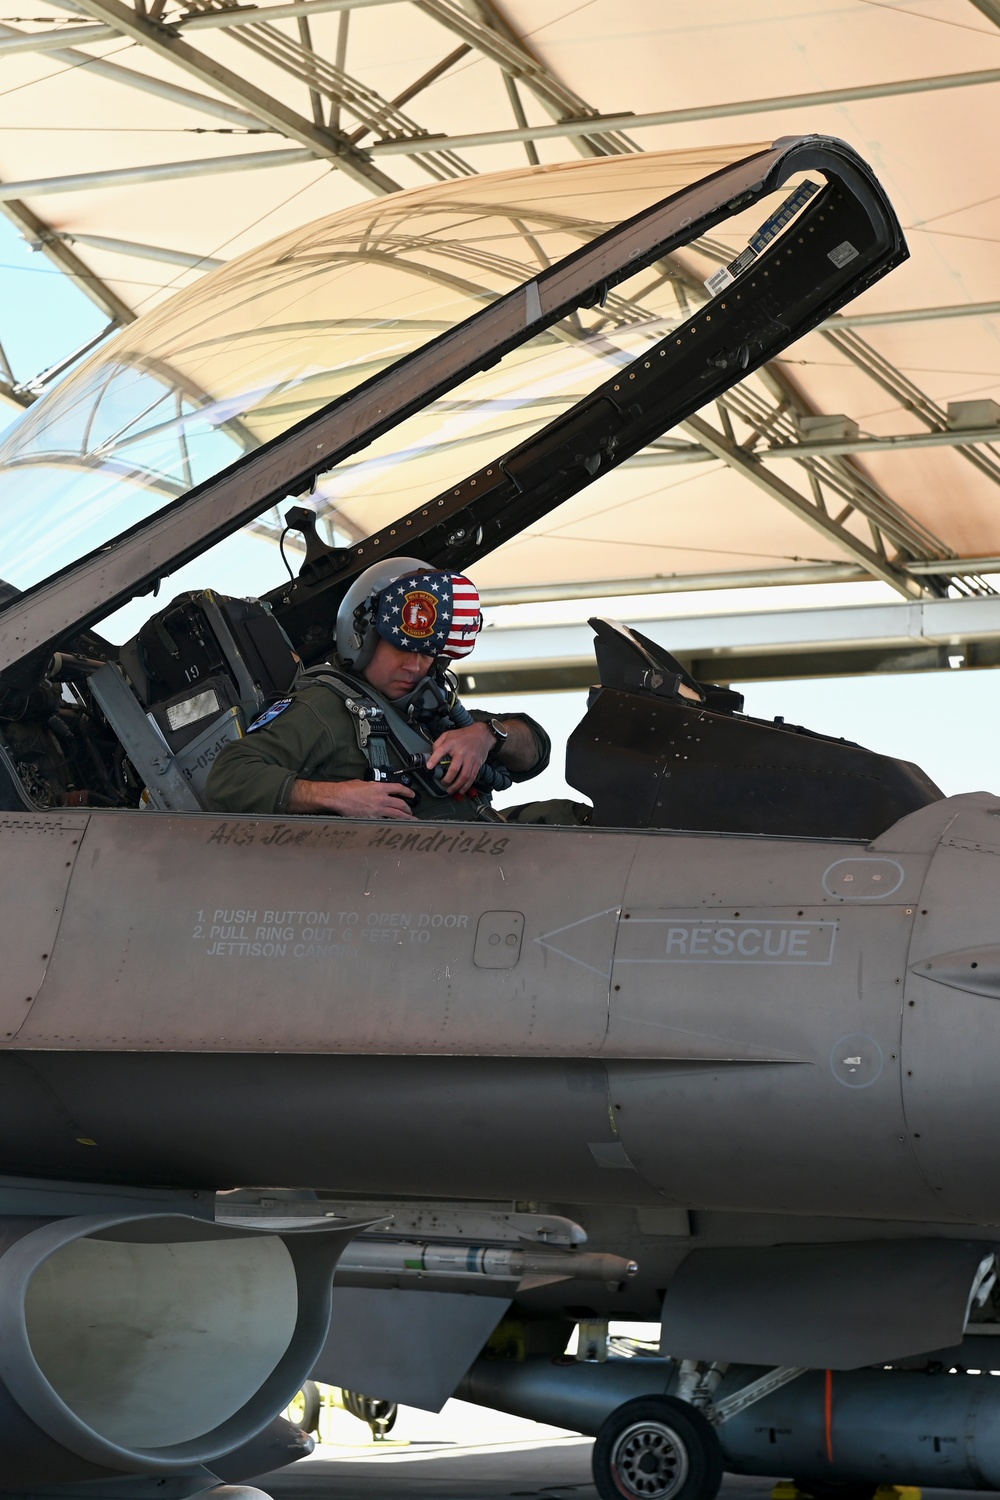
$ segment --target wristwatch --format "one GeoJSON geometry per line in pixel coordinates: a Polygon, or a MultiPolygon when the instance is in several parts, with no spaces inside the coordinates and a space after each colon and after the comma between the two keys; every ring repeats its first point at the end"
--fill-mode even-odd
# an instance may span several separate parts
{"type": "Polygon", "coordinates": [[[488,726],[495,738],[495,742],[494,750],[500,750],[508,739],[508,732],[500,721],[496,719],[491,719],[487,721],[488,726]]]}

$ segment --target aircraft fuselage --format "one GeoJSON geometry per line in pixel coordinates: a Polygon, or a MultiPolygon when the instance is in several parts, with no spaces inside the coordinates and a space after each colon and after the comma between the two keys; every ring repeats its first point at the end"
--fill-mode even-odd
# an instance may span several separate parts
{"type": "Polygon", "coordinates": [[[6,1169],[30,1175],[214,1187],[253,1181],[363,1192],[673,1204],[723,1210],[932,1222],[991,1222],[1000,1211],[996,1076],[1000,1039],[1000,947],[995,948],[1000,802],[980,796],[941,801],[907,818],[872,844],[660,832],[64,811],[2,816],[0,851],[6,889],[0,1036],[6,1169]]]}

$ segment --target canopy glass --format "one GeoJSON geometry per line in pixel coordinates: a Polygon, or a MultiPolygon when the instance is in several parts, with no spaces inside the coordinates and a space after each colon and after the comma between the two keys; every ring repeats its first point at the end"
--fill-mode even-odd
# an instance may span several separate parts
{"type": "MultiPolygon", "coordinates": [[[[759,148],[747,145],[601,159],[434,185],[343,211],[277,239],[208,275],[122,332],[25,414],[0,447],[7,540],[5,577],[23,589],[95,548],[456,324],[623,220],[759,148]]],[[[549,421],[690,311],[690,276],[663,262],[639,273],[598,306],[572,314],[321,478],[310,501],[321,518],[321,533],[334,545],[366,536],[549,421]]],[[[283,522],[275,511],[254,525],[275,534],[283,522]]]]}

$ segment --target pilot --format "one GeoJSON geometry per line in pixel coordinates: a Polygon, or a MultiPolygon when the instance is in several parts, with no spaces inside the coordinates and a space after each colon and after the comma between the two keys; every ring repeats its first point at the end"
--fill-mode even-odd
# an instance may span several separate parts
{"type": "Polygon", "coordinates": [[[337,614],[335,659],[301,675],[292,694],[272,704],[250,725],[246,735],[219,754],[207,782],[207,802],[215,810],[248,814],[335,814],[355,818],[466,820],[498,817],[489,807],[490,792],[535,776],[549,764],[550,742],[544,730],[525,713],[494,715],[461,706],[446,668],[472,651],[482,624],[478,591],[465,576],[434,570],[413,558],[393,558],[365,570],[347,592],[337,614]]]}

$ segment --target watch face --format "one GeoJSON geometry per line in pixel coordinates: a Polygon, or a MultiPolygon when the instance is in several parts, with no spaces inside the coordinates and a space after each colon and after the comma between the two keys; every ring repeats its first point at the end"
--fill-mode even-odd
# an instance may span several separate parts
{"type": "Polygon", "coordinates": [[[505,742],[508,736],[506,729],[495,719],[489,720],[489,726],[499,743],[505,742]]]}

